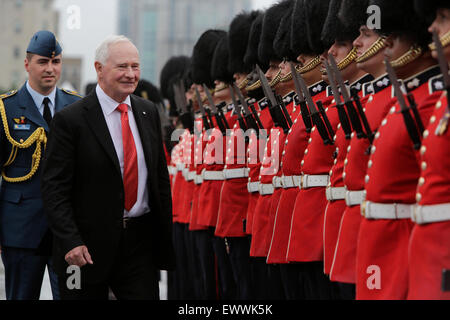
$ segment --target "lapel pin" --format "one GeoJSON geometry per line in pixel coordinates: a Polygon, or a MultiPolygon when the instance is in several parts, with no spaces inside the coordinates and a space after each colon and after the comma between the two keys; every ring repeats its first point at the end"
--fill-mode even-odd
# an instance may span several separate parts
{"type": "Polygon", "coordinates": [[[146,115],[146,112],[144,110],[143,115],[146,115]]]}

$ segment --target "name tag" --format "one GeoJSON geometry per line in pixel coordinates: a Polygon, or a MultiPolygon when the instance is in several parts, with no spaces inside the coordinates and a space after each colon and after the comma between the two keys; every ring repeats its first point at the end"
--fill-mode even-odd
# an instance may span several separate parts
{"type": "Polygon", "coordinates": [[[30,130],[31,125],[29,124],[14,124],[14,130],[30,130]]]}

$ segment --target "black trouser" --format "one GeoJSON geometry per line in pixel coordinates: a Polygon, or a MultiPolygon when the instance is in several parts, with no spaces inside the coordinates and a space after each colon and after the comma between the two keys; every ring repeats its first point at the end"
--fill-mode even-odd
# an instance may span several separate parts
{"type": "Polygon", "coordinates": [[[233,272],[234,279],[237,286],[237,292],[236,299],[241,300],[248,300],[254,298],[254,293],[252,289],[250,258],[249,254],[250,250],[250,243],[248,237],[227,237],[225,240],[229,247],[229,257],[231,264],[233,272]]]}
{"type": "Polygon", "coordinates": [[[351,283],[349,283],[335,282],[336,286],[338,287],[339,299],[344,300],[355,300],[356,296],[355,284],[351,283]]]}
{"type": "Polygon", "coordinates": [[[323,261],[315,261],[313,262],[306,262],[300,263],[304,265],[303,272],[303,277],[304,281],[302,281],[305,285],[305,298],[309,300],[330,300],[334,298],[332,286],[328,276],[324,274],[323,269],[323,261]]]}
{"type": "MultiPolygon", "coordinates": [[[[109,287],[117,299],[126,300],[155,300],[159,299],[159,294],[158,273],[153,262],[147,246],[145,246],[138,233],[139,224],[135,225],[123,230],[117,254],[110,272],[104,282],[92,284],[81,281],[81,288],[76,288],[70,289],[67,284],[68,277],[72,277],[72,274],[60,275],[59,279],[59,283],[61,299],[68,300],[107,300],[109,297],[109,287]]],[[[83,268],[89,268],[89,266],[81,267],[81,272],[80,276],[83,277],[83,268]]],[[[93,257],[94,262],[95,264],[95,257],[93,257]]]]}
{"type": "Polygon", "coordinates": [[[199,258],[198,252],[195,241],[194,231],[189,231],[188,224],[185,225],[184,236],[186,245],[188,266],[189,270],[189,274],[191,277],[190,281],[193,289],[190,299],[199,300],[204,299],[203,283],[201,271],[199,264],[199,258]]]}
{"type": "Polygon", "coordinates": [[[214,229],[212,228],[210,229],[213,246],[217,261],[217,267],[219,283],[219,300],[232,300],[237,299],[237,290],[235,281],[233,277],[233,273],[227,250],[224,239],[219,237],[214,236],[214,229]]]}
{"type": "Polygon", "coordinates": [[[194,287],[193,279],[195,279],[193,269],[195,268],[190,264],[192,259],[189,258],[189,248],[188,243],[186,240],[187,236],[186,234],[188,225],[180,223],[173,223],[173,240],[176,258],[176,270],[168,273],[169,286],[168,299],[173,300],[196,299],[193,297],[194,287]]]}
{"type": "Polygon", "coordinates": [[[266,264],[266,258],[262,257],[250,257],[251,268],[251,272],[252,282],[254,286],[253,291],[255,294],[253,299],[270,299],[274,300],[279,299],[285,299],[282,285],[280,272],[278,266],[274,265],[270,265],[266,264]]]}
{"type": "Polygon", "coordinates": [[[201,295],[200,299],[205,300],[215,300],[218,298],[217,293],[216,268],[215,257],[211,238],[209,230],[198,230],[196,231],[192,231],[196,253],[198,257],[198,265],[200,270],[201,280],[201,295]]]}
{"type": "Polygon", "coordinates": [[[284,292],[287,300],[302,300],[306,299],[305,294],[305,282],[303,269],[303,265],[300,263],[290,263],[286,264],[280,264],[280,271],[284,292]]]}

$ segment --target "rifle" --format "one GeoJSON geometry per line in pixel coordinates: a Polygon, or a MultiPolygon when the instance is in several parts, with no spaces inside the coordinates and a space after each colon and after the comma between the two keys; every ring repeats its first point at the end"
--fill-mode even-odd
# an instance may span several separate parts
{"type": "Polygon", "coordinates": [[[343,131],[344,131],[346,140],[351,138],[351,136],[352,128],[351,128],[349,119],[346,111],[345,110],[344,105],[341,100],[341,97],[336,84],[334,76],[327,61],[325,60],[324,59],[324,64],[326,69],[330,85],[331,85],[332,91],[335,101],[338,112],[339,119],[341,123],[343,131]]]}
{"type": "Polygon", "coordinates": [[[260,119],[253,106],[252,113],[249,109],[247,102],[240,91],[237,87],[235,83],[232,84],[233,88],[239,99],[243,108],[245,115],[245,119],[247,123],[252,128],[257,131],[259,130],[257,129],[264,129],[260,119]]]}
{"type": "Polygon", "coordinates": [[[292,124],[290,117],[285,108],[284,104],[279,102],[272,91],[269,84],[267,79],[262,71],[258,65],[256,65],[256,69],[265,95],[268,99],[269,106],[269,110],[274,122],[274,125],[282,128],[285,133],[289,130],[290,125],[288,124],[290,123],[292,124]]]}
{"type": "Polygon", "coordinates": [[[219,128],[224,136],[226,133],[226,129],[230,129],[229,125],[222,112],[221,107],[219,110],[215,105],[213,99],[209,90],[205,84],[203,84],[203,87],[205,92],[213,114],[215,116],[217,124],[218,124],[219,128]]]}
{"type": "Polygon", "coordinates": [[[420,149],[421,143],[421,136],[422,132],[419,131],[414,120],[409,112],[410,108],[407,104],[404,97],[402,92],[396,75],[391,65],[387,56],[386,55],[385,60],[386,69],[391,82],[394,89],[394,93],[400,106],[403,117],[404,122],[408,133],[413,143],[415,151],[416,150],[420,149]]]}
{"type": "Polygon", "coordinates": [[[234,107],[237,114],[239,125],[240,126],[242,130],[246,131],[248,128],[248,127],[242,116],[242,111],[240,106],[237,100],[236,99],[233,89],[233,85],[229,87],[231,97],[233,102],[234,107]]]}
{"type": "Polygon", "coordinates": [[[177,108],[180,115],[180,120],[186,130],[187,128],[192,134],[194,130],[194,119],[193,115],[188,106],[185,95],[184,85],[181,79],[178,86],[175,82],[173,86],[174,90],[175,101],[177,108]]]}
{"type": "MultiPolygon", "coordinates": [[[[356,133],[357,138],[361,138],[365,136],[364,132],[363,132],[361,124],[360,119],[351,99],[350,94],[347,87],[346,87],[342,77],[341,73],[338,68],[338,67],[333,55],[329,55],[331,66],[332,71],[333,70],[336,77],[336,81],[341,89],[342,96],[344,99],[344,103],[347,108],[348,115],[350,119],[352,126],[356,133]]],[[[365,116],[364,112],[362,112],[361,120],[362,119],[368,124],[367,120],[365,116]]],[[[360,111],[363,111],[362,106],[360,111]]],[[[367,130],[371,131],[370,128],[367,130]]]]}
{"type": "MultiPolygon", "coordinates": [[[[292,62],[289,62],[294,82],[296,92],[298,97],[301,102],[304,94],[304,100],[306,100],[305,106],[307,110],[309,106],[310,116],[310,120],[305,120],[305,126],[314,124],[316,127],[322,139],[326,145],[328,144],[332,145],[334,143],[333,140],[334,132],[332,136],[330,134],[327,130],[326,126],[323,120],[320,116],[319,112],[314,102],[302,77],[299,75],[292,62]],[[312,119],[312,123],[310,122],[312,119]],[[307,102],[307,108],[306,106],[307,102]]],[[[303,109],[302,114],[303,116],[303,109]]]]}
{"type": "Polygon", "coordinates": [[[199,92],[197,88],[195,88],[195,91],[198,102],[202,116],[203,124],[203,125],[206,131],[214,127],[212,122],[213,121],[209,122],[208,117],[203,106],[202,100],[199,92]]]}

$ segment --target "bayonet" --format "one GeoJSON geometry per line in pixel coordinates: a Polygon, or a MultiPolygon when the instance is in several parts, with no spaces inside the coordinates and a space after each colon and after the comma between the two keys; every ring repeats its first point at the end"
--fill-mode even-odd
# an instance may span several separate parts
{"type": "Polygon", "coordinates": [[[343,79],[333,55],[329,55],[330,63],[330,68],[332,69],[335,79],[341,90],[341,93],[344,99],[344,103],[347,108],[348,116],[351,122],[352,126],[356,133],[357,138],[361,138],[365,136],[364,134],[358,114],[350,97],[350,93],[343,79]]]}
{"type": "MultiPolygon", "coordinates": [[[[298,73],[293,64],[290,62],[291,71],[294,81],[294,83],[298,92],[297,94],[301,102],[302,94],[303,93],[310,113],[310,117],[312,121],[312,124],[316,125],[316,127],[321,137],[325,144],[333,144],[333,140],[331,135],[327,130],[326,126],[323,119],[322,119],[318,110],[310,94],[306,84],[303,79],[298,73]]],[[[325,113],[325,118],[327,118],[326,115],[325,113]]],[[[307,126],[307,123],[304,124],[307,126]]]]}
{"type": "Polygon", "coordinates": [[[246,131],[248,129],[247,125],[242,117],[242,114],[240,106],[237,101],[234,93],[233,86],[229,86],[230,93],[235,110],[238,118],[239,126],[240,126],[242,130],[246,131]]]}
{"type": "Polygon", "coordinates": [[[293,76],[295,90],[300,107],[301,113],[306,129],[307,132],[310,133],[312,128],[312,121],[310,113],[305,100],[303,92],[296,73],[297,72],[293,63],[289,62],[292,78],[293,76]]]}
{"type": "MultiPolygon", "coordinates": [[[[271,114],[274,121],[275,126],[279,126],[283,128],[283,131],[287,132],[289,129],[289,122],[286,120],[287,118],[283,112],[280,105],[273,92],[269,84],[267,79],[262,71],[258,65],[256,65],[256,69],[265,95],[268,99],[269,105],[269,110],[271,114]]],[[[289,116],[287,113],[286,111],[287,116],[289,116]]]]}
{"type": "Polygon", "coordinates": [[[174,90],[175,102],[180,115],[180,120],[183,125],[184,129],[189,129],[190,132],[193,133],[194,127],[194,120],[193,115],[190,111],[187,106],[185,94],[184,89],[183,91],[181,84],[177,85],[176,82],[173,86],[174,90]]]}
{"type": "Polygon", "coordinates": [[[234,82],[232,85],[234,91],[238,97],[241,104],[245,113],[245,117],[247,124],[251,127],[256,130],[260,129],[264,129],[263,128],[262,124],[257,113],[252,113],[249,109],[247,102],[244,97],[234,82]]]}
{"type": "Polygon", "coordinates": [[[389,59],[386,55],[385,60],[386,69],[394,90],[394,93],[400,106],[406,128],[409,135],[414,145],[414,149],[418,150],[421,145],[421,140],[420,138],[421,132],[419,132],[413,119],[409,111],[409,107],[407,105],[401,89],[396,75],[389,61],[389,59]]]}
{"type": "Polygon", "coordinates": [[[223,114],[221,108],[219,111],[218,109],[215,105],[214,101],[208,88],[204,83],[203,87],[207,97],[209,104],[220,130],[221,130],[224,135],[226,133],[226,129],[230,129],[228,123],[223,114]]]}
{"type": "Polygon", "coordinates": [[[341,96],[338,89],[334,75],[327,61],[325,59],[323,62],[325,66],[327,73],[329,81],[335,101],[338,112],[339,119],[341,123],[342,128],[345,134],[345,139],[350,139],[351,137],[352,130],[348,116],[345,110],[344,105],[341,100],[341,96]]]}
{"type": "Polygon", "coordinates": [[[197,87],[196,86],[195,91],[199,107],[202,115],[203,123],[205,130],[209,130],[209,129],[214,127],[211,121],[211,123],[210,123],[206,114],[202,101],[200,94],[197,87]]]}

